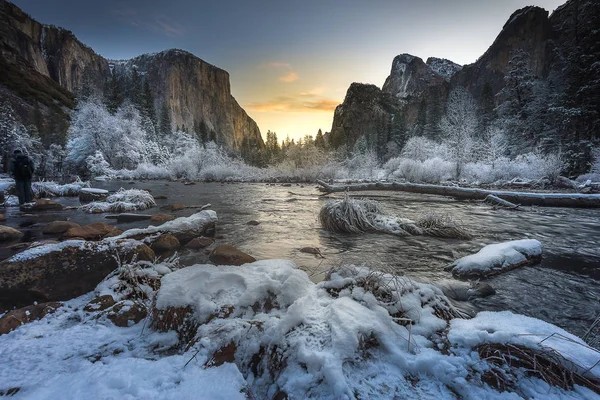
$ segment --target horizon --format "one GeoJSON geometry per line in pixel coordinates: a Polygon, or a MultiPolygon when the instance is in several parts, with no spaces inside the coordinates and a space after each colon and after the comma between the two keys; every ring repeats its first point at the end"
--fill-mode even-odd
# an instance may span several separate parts
{"type": "Polygon", "coordinates": [[[55,25],[71,31],[83,43],[105,58],[112,60],[130,59],[142,54],[159,52],[175,48],[187,51],[229,73],[232,94],[252,119],[256,121],[264,139],[267,131],[276,132],[280,141],[288,137],[296,140],[307,135],[315,136],[318,130],[330,131],[335,107],[343,102],[348,87],[354,82],[371,83],[381,88],[390,70],[394,57],[405,52],[425,60],[429,57],[445,58],[461,65],[473,63],[489,48],[512,13],[528,5],[539,6],[552,13],[564,0],[537,0],[534,5],[525,0],[513,0],[499,3],[459,0],[450,4],[429,0],[413,6],[406,1],[379,1],[375,7],[358,1],[324,4],[314,1],[297,4],[282,4],[269,0],[260,1],[259,6],[230,1],[225,4],[198,4],[184,0],[172,2],[167,6],[156,1],[142,3],[138,0],[84,4],[71,0],[60,0],[49,4],[42,0],[14,0],[15,4],[41,23],[55,25]],[[221,18],[229,18],[232,28],[221,32],[221,18]],[[437,13],[431,14],[432,7],[437,7],[437,13]],[[201,13],[203,7],[210,9],[201,13]]]}

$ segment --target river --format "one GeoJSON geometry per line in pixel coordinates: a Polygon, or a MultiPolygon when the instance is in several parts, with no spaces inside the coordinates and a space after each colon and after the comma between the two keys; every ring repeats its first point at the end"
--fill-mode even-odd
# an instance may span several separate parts
{"type": "MultiPolygon", "coordinates": [[[[154,196],[165,195],[168,200],[157,200],[158,205],[181,203],[188,205],[211,204],[219,218],[217,233],[220,243],[227,242],[259,259],[280,258],[292,260],[317,282],[327,269],[345,264],[364,265],[422,281],[435,282],[452,278],[450,273],[443,270],[444,265],[459,257],[473,253],[488,243],[527,238],[539,239],[544,246],[544,256],[541,264],[511,271],[485,280],[498,291],[495,295],[461,305],[472,310],[509,310],[548,321],[581,336],[600,312],[600,212],[594,209],[528,208],[520,212],[493,208],[478,202],[458,201],[444,197],[394,192],[371,192],[357,193],[352,196],[380,201],[387,213],[413,218],[424,212],[431,211],[450,214],[476,235],[472,240],[442,239],[422,236],[400,237],[384,234],[334,234],[321,229],[317,217],[320,207],[330,198],[338,198],[343,195],[321,196],[314,185],[293,185],[289,187],[261,184],[242,184],[202,183],[187,185],[177,182],[151,181],[132,184],[125,182],[96,182],[93,186],[114,191],[121,187],[149,189],[154,196]],[[319,247],[325,258],[299,252],[305,246],[319,247]],[[246,225],[251,220],[259,221],[259,225],[246,225]]],[[[40,231],[46,221],[67,218],[82,225],[100,221],[114,223],[100,214],[91,215],[75,210],[69,210],[24,216],[15,206],[4,209],[8,226],[18,227],[26,233],[24,241],[42,239],[40,231]]],[[[189,264],[206,261],[204,253],[183,252],[182,263],[189,264]]],[[[55,200],[67,206],[79,206],[78,198],[59,198],[55,200]]],[[[122,229],[147,226],[147,221],[117,225],[122,229]]],[[[14,254],[13,250],[0,248],[0,260],[14,254]]],[[[178,216],[192,215],[195,209],[187,209],[174,213],[178,216]]],[[[157,207],[141,213],[162,213],[157,207]]]]}

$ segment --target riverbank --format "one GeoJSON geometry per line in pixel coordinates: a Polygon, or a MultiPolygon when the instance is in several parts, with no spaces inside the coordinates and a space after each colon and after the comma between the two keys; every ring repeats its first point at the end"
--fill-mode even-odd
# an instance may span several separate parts
{"type": "MultiPolygon", "coordinates": [[[[578,220],[590,222],[577,230],[581,236],[579,251],[594,249],[594,225],[587,210],[556,210],[516,213],[443,198],[375,193],[366,194],[381,201],[389,211],[411,216],[423,208],[451,211],[470,227],[485,227],[481,237],[464,241],[435,238],[389,238],[379,234],[333,235],[320,229],[314,215],[325,201],[312,187],[269,186],[262,184],[186,184],[174,182],[139,182],[134,185],[158,197],[157,207],[136,213],[158,215],[166,205],[213,203],[219,217],[214,242],[202,251],[182,248],[180,262],[126,263],[88,294],[63,302],[56,311],[0,337],[10,369],[1,368],[2,380],[19,396],[75,398],[90,391],[85,382],[95,375],[94,388],[100,397],[129,395],[133,398],[165,398],[190,395],[212,398],[272,398],[286,395],[290,398],[359,396],[373,398],[396,396],[451,398],[457,393],[466,398],[502,398],[501,389],[525,396],[569,396],[582,399],[594,395],[580,383],[562,388],[525,374],[516,367],[498,371],[486,352],[516,347],[539,351],[541,341],[555,332],[569,340],[557,339],[547,346],[589,361],[593,356],[571,334],[542,321],[506,313],[484,313],[465,325],[460,322],[462,314],[435,286],[420,282],[449,276],[441,266],[459,255],[476,252],[483,242],[527,232],[550,244],[541,265],[519,269],[489,280],[499,293],[472,303],[498,302],[491,308],[515,309],[514,304],[502,304],[503,299],[517,298],[528,312],[538,310],[546,281],[554,309],[562,300],[588,314],[595,313],[578,298],[569,298],[556,287],[568,282],[571,290],[595,295],[594,282],[584,278],[588,288],[578,287],[578,276],[543,263],[553,262],[571,242],[560,243],[557,229],[578,220]],[[227,241],[263,261],[238,267],[216,267],[209,265],[212,249],[227,241]],[[386,295],[373,282],[396,282],[408,291],[391,294],[409,309],[391,309],[386,295]],[[364,264],[368,258],[368,264],[332,274],[312,275],[314,267],[326,270],[339,265],[364,264]],[[517,380],[511,388],[490,384],[489,370],[504,380],[517,380]],[[97,297],[110,295],[114,304],[87,306],[97,297]],[[320,249],[325,259],[299,250],[308,244],[320,249]],[[393,267],[399,253],[405,260],[389,275],[379,271],[393,267]],[[533,283],[537,289],[535,301],[529,294],[522,281],[533,283]],[[266,260],[288,255],[297,262],[266,260]],[[535,340],[522,342],[523,334],[541,335],[535,340]],[[231,381],[226,392],[217,387],[231,381]],[[559,347],[575,341],[574,348],[559,347]],[[513,226],[498,226],[498,219],[513,226]],[[176,293],[197,293],[190,298],[176,293]],[[15,349],[29,349],[20,356],[15,349]],[[400,274],[421,278],[415,281],[400,274]]],[[[41,216],[92,223],[109,222],[102,214],[85,214],[76,209],[46,212],[35,216],[15,210],[8,215],[9,225],[29,218],[35,222],[27,229],[42,229],[41,216]]],[[[127,229],[148,227],[148,219],[116,224],[127,238],[140,233],[127,229]]],[[[172,207],[168,214],[180,217],[196,214],[197,209],[172,207]]],[[[123,182],[104,182],[104,188],[115,192],[123,182]]],[[[56,198],[60,203],[76,204],[76,198],[56,198]]],[[[575,308],[565,311],[572,319],[575,308]]]]}

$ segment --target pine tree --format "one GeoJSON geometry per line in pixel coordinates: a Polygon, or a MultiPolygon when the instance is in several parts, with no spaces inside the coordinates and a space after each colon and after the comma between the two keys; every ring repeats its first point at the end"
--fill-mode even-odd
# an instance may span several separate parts
{"type": "Polygon", "coordinates": [[[133,68],[129,85],[128,96],[133,105],[141,112],[144,108],[143,84],[140,76],[138,73],[136,68],[133,68]]]}
{"type": "Polygon", "coordinates": [[[142,96],[142,115],[148,117],[152,122],[154,126],[157,126],[157,121],[155,108],[154,103],[154,98],[151,91],[148,79],[144,79],[143,83],[142,96]]]}
{"type": "Polygon", "coordinates": [[[162,106],[159,124],[159,133],[163,136],[167,136],[171,134],[172,132],[172,124],[171,119],[170,112],[166,103],[166,101],[162,106]]]}
{"type": "Polygon", "coordinates": [[[486,82],[482,90],[481,100],[479,109],[481,122],[481,131],[484,132],[488,129],[493,121],[496,117],[495,108],[494,96],[492,88],[490,83],[486,82]]]}
{"type": "Polygon", "coordinates": [[[124,92],[121,79],[113,72],[106,82],[105,89],[105,94],[104,98],[105,100],[105,104],[109,112],[112,114],[116,113],[117,109],[121,106],[124,100],[124,92]]]}
{"type": "Polygon", "coordinates": [[[424,134],[427,123],[427,103],[424,98],[420,103],[416,121],[414,125],[414,135],[418,136],[422,136],[424,134]]]}
{"type": "Polygon", "coordinates": [[[424,117],[420,114],[418,118],[424,118],[426,122],[423,131],[423,135],[427,138],[434,141],[439,141],[442,135],[439,124],[443,115],[441,95],[437,89],[431,93],[431,95],[428,100],[424,117]]]}
{"type": "Polygon", "coordinates": [[[401,112],[397,112],[396,114],[392,115],[392,120],[390,126],[390,138],[387,145],[387,152],[386,156],[388,159],[394,157],[398,156],[406,143],[408,138],[407,137],[406,126],[404,118],[401,112]]]}
{"type": "Polygon", "coordinates": [[[315,145],[316,147],[321,149],[325,149],[326,145],[324,138],[324,136],[321,129],[319,129],[315,138],[315,145]]]}

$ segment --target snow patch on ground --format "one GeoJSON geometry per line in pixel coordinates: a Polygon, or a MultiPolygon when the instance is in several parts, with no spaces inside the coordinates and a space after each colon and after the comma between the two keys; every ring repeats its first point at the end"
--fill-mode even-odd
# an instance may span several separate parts
{"type": "Polygon", "coordinates": [[[84,312],[83,307],[92,297],[86,295],[68,302],[54,313],[41,320],[27,324],[8,334],[0,336],[0,391],[12,388],[21,388],[13,399],[43,399],[47,400],[88,399],[246,399],[243,390],[246,384],[235,364],[225,364],[217,368],[204,369],[201,362],[193,362],[185,366],[192,354],[180,354],[170,355],[164,352],[178,342],[174,332],[160,333],[145,329],[143,322],[127,328],[116,327],[105,318],[97,318],[98,314],[84,312]]]}
{"type": "MultiPolygon", "coordinates": [[[[14,398],[75,399],[125,398],[130,399],[222,399],[271,398],[284,391],[289,398],[350,399],[361,398],[510,399],[517,398],[570,399],[598,398],[593,392],[577,385],[570,391],[550,386],[536,378],[523,377],[515,383],[518,392],[498,392],[480,379],[488,364],[472,348],[484,342],[517,343],[529,347],[548,346],[588,368],[598,360],[598,353],[582,345],[581,340],[543,321],[506,312],[485,312],[470,320],[455,318],[460,316],[437,287],[351,265],[331,271],[325,281],[315,284],[290,261],[268,259],[239,267],[198,265],[177,270],[170,264],[141,268],[136,272],[164,277],[156,298],[156,308],[191,307],[199,325],[194,341],[180,344],[176,332],[157,333],[148,320],[122,329],[111,324],[104,312],[84,312],[83,307],[94,297],[91,293],[65,303],[63,307],[41,320],[22,325],[11,333],[0,336],[0,389],[21,388],[14,398]],[[215,354],[229,347],[233,362],[214,364],[215,354]],[[553,332],[569,340],[553,338],[540,342],[553,332]],[[214,313],[225,308],[227,313],[214,313]]],[[[97,287],[96,294],[119,295],[115,285],[118,276],[116,271],[97,287]]],[[[151,294],[143,301],[150,305],[154,299],[151,294]]],[[[596,377],[600,371],[595,366],[591,371],[596,377]]]]}

